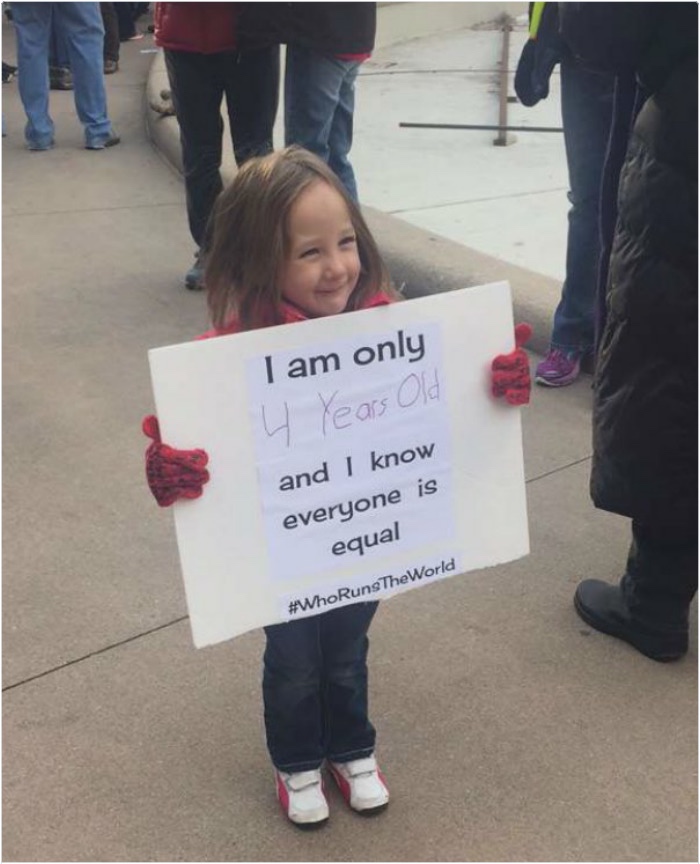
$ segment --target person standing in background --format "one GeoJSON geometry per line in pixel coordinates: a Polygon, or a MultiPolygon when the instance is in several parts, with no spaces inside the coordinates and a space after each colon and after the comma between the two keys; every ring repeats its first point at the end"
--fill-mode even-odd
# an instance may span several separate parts
{"type": "Polygon", "coordinates": [[[299,145],[323,159],[339,177],[354,200],[358,200],[357,184],[349,158],[353,137],[355,83],[362,62],[370,56],[375,44],[376,28],[376,2],[273,3],[242,3],[240,28],[241,38],[252,44],[282,43],[287,45],[285,76],[285,145],[299,145]]]}
{"type": "Polygon", "coordinates": [[[115,134],[108,116],[103,73],[103,54],[104,32],[98,3],[80,3],[76,2],[44,3],[23,2],[14,4],[12,9],[17,41],[20,95],[27,118],[25,136],[28,148],[34,151],[43,151],[54,147],[54,125],[49,113],[49,51],[52,23],[54,17],[66,40],[73,81],[76,111],[85,131],[85,148],[92,150],[100,150],[119,144],[120,138],[115,134]]]}
{"type": "Polygon", "coordinates": [[[559,35],[558,3],[530,3],[530,37],[522,53],[515,79],[515,90],[521,103],[530,108],[548,95],[550,74],[558,63],[561,71],[561,108],[569,181],[569,209],[566,255],[566,272],[560,299],[554,314],[549,349],[546,357],[536,366],[535,380],[538,384],[550,387],[561,387],[573,383],[579,376],[582,364],[593,357],[595,342],[595,307],[601,249],[600,236],[600,200],[603,171],[611,127],[614,78],[611,74],[587,68],[576,60],[559,35]]]}
{"type": "Polygon", "coordinates": [[[140,14],[139,7],[143,4],[137,4],[126,2],[117,2],[113,4],[117,18],[118,26],[118,33],[120,41],[131,41],[138,40],[143,38],[143,34],[139,32],[136,27],[136,22],[140,14]]]}
{"type": "Polygon", "coordinates": [[[206,230],[213,204],[223,187],[221,176],[223,125],[221,113],[222,100],[225,96],[235,160],[239,166],[252,156],[265,155],[273,150],[273,130],[279,98],[279,46],[272,45],[246,50],[239,49],[237,38],[238,12],[236,3],[155,3],[155,41],[164,51],[173,102],[179,124],[186,193],[187,212],[190,231],[197,248],[195,262],[185,276],[185,286],[190,289],[201,289],[206,251],[206,230]]]}
{"type": "Polygon", "coordinates": [[[119,26],[115,3],[100,3],[100,9],[105,32],[103,57],[104,59],[104,74],[112,74],[117,72],[119,68],[120,49],[119,26]]]}
{"type": "MultiPolygon", "coordinates": [[[[689,646],[689,607],[697,589],[698,563],[698,7],[692,3],[566,3],[560,5],[562,35],[579,62],[637,81],[644,101],[632,128],[617,190],[618,214],[609,265],[605,320],[594,376],[592,498],[597,508],[631,518],[632,539],[624,574],[616,586],[593,578],[582,581],[575,591],[574,604],[578,615],[594,629],[623,640],[654,661],[672,661],[684,656],[689,646]]],[[[628,118],[630,106],[620,103],[628,118]]]]}

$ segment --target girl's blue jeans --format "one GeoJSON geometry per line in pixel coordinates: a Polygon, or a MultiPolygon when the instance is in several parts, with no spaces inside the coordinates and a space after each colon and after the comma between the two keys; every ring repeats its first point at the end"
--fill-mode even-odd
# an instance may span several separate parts
{"type": "Polygon", "coordinates": [[[281,771],[294,772],[318,769],[325,758],[338,762],[344,762],[368,756],[374,751],[375,730],[368,717],[367,631],[379,604],[374,602],[347,606],[310,617],[265,627],[267,641],[264,657],[263,693],[267,744],[273,764],[281,771]]]}

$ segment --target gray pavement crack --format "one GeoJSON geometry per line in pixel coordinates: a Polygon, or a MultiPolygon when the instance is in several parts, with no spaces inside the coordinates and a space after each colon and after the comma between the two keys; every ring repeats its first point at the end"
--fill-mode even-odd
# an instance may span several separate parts
{"type": "Polygon", "coordinates": [[[526,485],[530,484],[554,475],[592,460],[592,454],[588,454],[588,455],[567,464],[545,472],[526,481],[526,485]]]}
{"type": "MultiPolygon", "coordinates": [[[[22,686],[110,651],[188,620],[189,616],[185,615],[132,636],[83,655],[8,685],[2,688],[2,694],[22,686]]],[[[584,457],[531,478],[526,481],[526,485],[536,482],[591,460],[592,456],[590,454],[584,457]]]]}
{"type": "Polygon", "coordinates": [[[64,669],[78,664],[107,652],[163,630],[189,619],[189,615],[186,615],[147,630],[78,657],[8,685],[2,688],[2,694],[64,669]]]}

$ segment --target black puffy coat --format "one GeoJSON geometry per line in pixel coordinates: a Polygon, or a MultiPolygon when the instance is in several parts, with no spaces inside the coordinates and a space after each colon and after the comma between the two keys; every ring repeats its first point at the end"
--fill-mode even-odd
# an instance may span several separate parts
{"type": "MultiPolygon", "coordinates": [[[[617,219],[607,287],[607,318],[599,349],[594,382],[592,496],[595,506],[656,526],[691,532],[697,529],[698,308],[697,127],[698,85],[697,44],[697,7],[694,3],[630,4],[581,4],[563,6],[596,7],[595,14],[601,17],[605,7],[617,7],[614,13],[636,16],[623,33],[628,43],[611,56],[610,68],[622,60],[620,71],[634,67],[648,97],[634,125],[620,180],[617,219]]],[[[578,28],[574,53],[586,58],[585,28],[578,28]]],[[[599,20],[593,35],[594,51],[601,52],[600,33],[615,34],[612,25],[601,31],[599,20]]]]}

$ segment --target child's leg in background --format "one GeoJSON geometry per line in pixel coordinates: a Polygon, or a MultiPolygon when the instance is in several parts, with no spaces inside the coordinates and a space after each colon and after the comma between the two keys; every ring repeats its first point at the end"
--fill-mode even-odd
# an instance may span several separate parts
{"type": "Polygon", "coordinates": [[[267,644],[264,657],[263,698],[268,749],[274,765],[285,772],[297,772],[319,768],[326,755],[338,762],[369,755],[374,749],[375,732],[367,716],[367,632],[378,603],[354,605],[296,621],[266,627],[267,644]]]}

